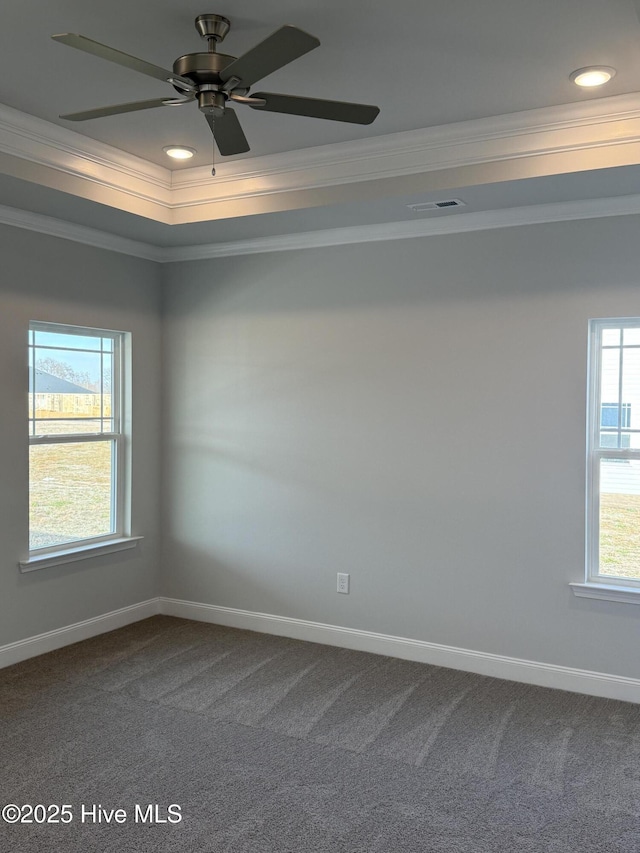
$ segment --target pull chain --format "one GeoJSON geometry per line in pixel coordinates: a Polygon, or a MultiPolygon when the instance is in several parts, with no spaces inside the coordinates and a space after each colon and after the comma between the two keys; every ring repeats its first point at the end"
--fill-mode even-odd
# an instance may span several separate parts
{"type": "Polygon", "coordinates": [[[211,172],[212,176],[216,176],[215,161],[215,143],[214,128],[215,120],[211,121],[212,139],[212,167],[211,172]]]}

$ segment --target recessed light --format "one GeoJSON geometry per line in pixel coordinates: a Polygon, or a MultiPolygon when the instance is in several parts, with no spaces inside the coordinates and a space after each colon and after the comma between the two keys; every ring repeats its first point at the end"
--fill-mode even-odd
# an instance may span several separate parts
{"type": "Polygon", "coordinates": [[[616,69],[608,66],[588,66],[576,70],[570,75],[570,79],[578,86],[586,88],[591,88],[600,86],[606,83],[614,77],[616,73],[616,69]]]}
{"type": "Polygon", "coordinates": [[[172,145],[163,147],[163,151],[169,156],[177,160],[186,160],[192,158],[196,152],[197,153],[195,149],[183,146],[172,145]]]}

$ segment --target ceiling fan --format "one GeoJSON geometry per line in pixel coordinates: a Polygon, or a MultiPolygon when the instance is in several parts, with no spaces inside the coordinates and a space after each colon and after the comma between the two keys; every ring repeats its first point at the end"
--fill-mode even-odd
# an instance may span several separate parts
{"type": "Polygon", "coordinates": [[[202,14],[195,19],[195,26],[199,34],[208,41],[208,51],[186,54],[175,60],[172,72],[78,34],[68,33],[51,36],[54,40],[154,78],[170,83],[181,96],[133,102],[62,115],[62,119],[80,121],[160,107],[175,107],[195,101],[207,120],[220,153],[225,156],[247,152],[250,147],[234,110],[227,105],[229,101],[247,105],[252,109],[367,125],[374,121],[380,111],[377,106],[312,98],[269,92],[249,93],[250,87],[263,78],[319,46],[317,38],[293,26],[282,26],[239,58],[217,52],[217,44],[225,38],[231,26],[229,19],[216,14],[202,14]]]}

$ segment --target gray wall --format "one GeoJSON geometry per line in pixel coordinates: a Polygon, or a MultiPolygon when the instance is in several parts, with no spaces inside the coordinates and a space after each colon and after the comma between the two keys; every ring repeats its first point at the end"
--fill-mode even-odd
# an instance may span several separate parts
{"type": "Polygon", "coordinates": [[[78,622],[157,595],[158,569],[159,416],[160,408],[160,319],[157,266],[152,263],[7,226],[0,226],[0,387],[2,391],[0,425],[0,645],[78,622]],[[27,332],[29,320],[50,321],[132,331],[134,407],[132,493],[133,532],[147,537],[137,549],[21,575],[17,564],[28,548],[27,332]]]}
{"type": "Polygon", "coordinates": [[[166,424],[163,595],[352,627],[551,663],[640,677],[639,606],[574,599],[567,582],[584,579],[584,452],[587,322],[590,317],[640,315],[640,249],[638,217],[623,217],[458,235],[167,265],[165,269],[166,424]],[[345,597],[335,593],[336,571],[351,572],[352,593],[345,597]]]}

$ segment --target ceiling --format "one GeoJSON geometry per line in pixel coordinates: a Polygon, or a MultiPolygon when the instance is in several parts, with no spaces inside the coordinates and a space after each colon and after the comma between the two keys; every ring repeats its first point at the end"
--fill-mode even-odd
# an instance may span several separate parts
{"type": "MultiPolygon", "coordinates": [[[[186,245],[413,218],[406,203],[451,196],[464,198],[466,207],[445,216],[515,206],[637,193],[640,186],[637,147],[640,137],[626,119],[640,120],[640,21],[635,0],[399,0],[392,5],[375,0],[272,0],[254,0],[203,7],[200,0],[112,0],[106,5],[78,0],[25,0],[3,7],[0,35],[0,103],[20,113],[29,128],[31,154],[20,151],[15,115],[8,111],[13,142],[0,140],[0,204],[62,219],[162,246],[186,245]],[[178,55],[206,49],[192,22],[203,11],[224,14],[233,24],[221,50],[238,56],[286,22],[318,36],[322,46],[256,84],[259,89],[378,104],[382,112],[372,126],[360,126],[236,108],[252,150],[218,164],[218,177],[210,178],[211,134],[195,103],[70,124],[57,115],[111,104],[175,95],[170,86],[51,41],[51,34],[74,31],[169,69],[178,55]],[[531,139],[524,168],[522,152],[515,152],[521,129],[509,123],[509,152],[423,167],[416,158],[408,165],[375,174],[376,157],[398,162],[417,146],[431,153],[445,126],[450,140],[489,139],[509,115],[536,110],[526,127],[531,139]],[[565,106],[575,134],[588,114],[591,126],[612,127],[606,141],[592,139],[593,163],[583,157],[574,165],[546,147],[544,165],[532,136],[551,124],[560,133],[565,106]],[[569,80],[570,71],[593,63],[614,66],[618,74],[603,90],[581,91],[569,80]],[[170,165],[161,148],[179,142],[199,150],[187,168],[170,165]],[[100,171],[105,163],[128,175],[132,185],[112,191],[113,181],[100,171]],[[190,213],[176,218],[155,209],[177,210],[189,193],[190,213]],[[137,203],[126,201],[140,172],[147,188],[135,190],[137,203]],[[36,138],[56,156],[35,152],[36,138]],[[86,172],[84,150],[90,152],[92,173],[86,172]],[[299,175],[315,170],[313,180],[299,182],[299,175]],[[621,128],[628,146],[620,157],[621,128]],[[330,178],[320,172],[329,162],[333,171],[330,178]],[[228,199],[247,196],[239,207],[228,199]],[[372,169],[358,172],[367,157],[372,169]],[[269,184],[277,171],[279,184],[269,184]]],[[[561,150],[566,154],[575,143],[566,139],[561,150]]]]}
{"type": "Polygon", "coordinates": [[[287,22],[318,36],[322,46],[260,82],[258,89],[378,104],[382,112],[371,128],[267,113],[237,107],[251,147],[250,157],[519,111],[593,97],[578,90],[567,78],[573,69],[590,64],[608,64],[620,69],[605,94],[640,91],[640,23],[630,0],[399,0],[392,4],[378,0],[250,0],[204,9],[201,0],[112,0],[104,5],[78,0],[27,0],[4,4],[0,34],[0,102],[80,132],[162,165],[167,165],[161,147],[179,140],[199,149],[198,165],[210,163],[210,131],[194,104],[179,110],[168,108],[68,125],[57,115],[105,105],[175,94],[170,86],[51,41],[53,33],[77,32],[169,69],[177,56],[207,47],[192,25],[197,14],[212,11],[227,16],[233,24],[222,50],[237,56],[287,22]]]}

